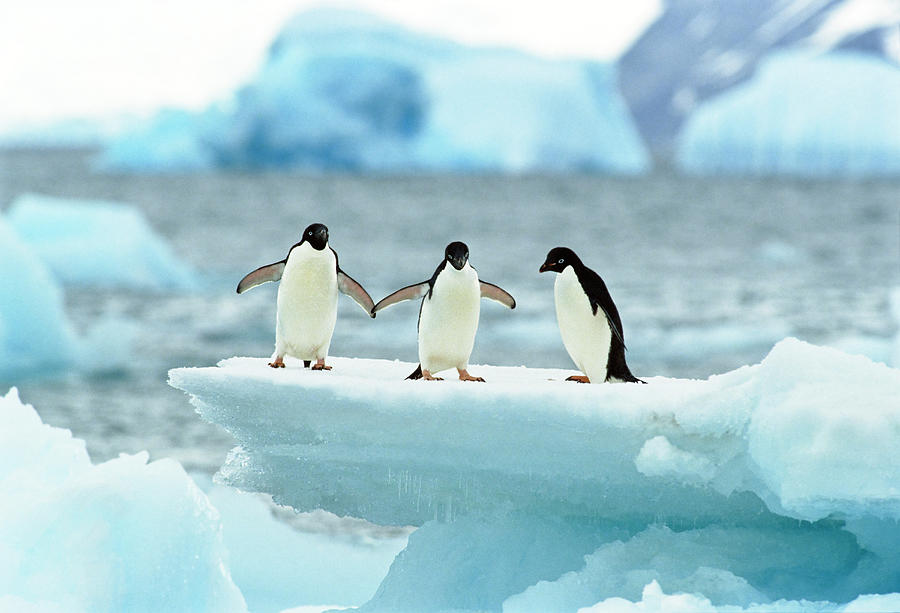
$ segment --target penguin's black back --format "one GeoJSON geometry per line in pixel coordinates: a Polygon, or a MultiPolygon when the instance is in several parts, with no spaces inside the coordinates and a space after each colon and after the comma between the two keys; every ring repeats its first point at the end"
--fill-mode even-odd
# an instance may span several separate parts
{"type": "Polygon", "coordinates": [[[600,275],[579,261],[571,263],[580,284],[590,303],[595,316],[600,308],[605,314],[611,330],[611,338],[607,363],[607,380],[614,378],[627,382],[635,382],[646,383],[633,375],[627,365],[625,355],[624,333],[620,316],[606,285],[600,275]]]}

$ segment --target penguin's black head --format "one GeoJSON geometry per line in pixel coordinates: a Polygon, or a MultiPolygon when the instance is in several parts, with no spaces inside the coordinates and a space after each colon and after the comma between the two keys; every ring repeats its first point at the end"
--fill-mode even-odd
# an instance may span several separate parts
{"type": "Polygon", "coordinates": [[[469,256],[468,248],[463,242],[456,241],[447,245],[445,252],[445,259],[457,270],[461,270],[465,265],[469,256]]]}
{"type": "Polygon", "coordinates": [[[571,249],[564,247],[555,247],[549,251],[544,263],[540,268],[539,272],[551,271],[561,273],[568,266],[580,263],[580,259],[571,249]]]}
{"type": "Polygon", "coordinates": [[[307,242],[315,249],[321,251],[327,246],[328,240],[328,230],[326,226],[320,223],[313,223],[304,230],[301,242],[307,242]]]}

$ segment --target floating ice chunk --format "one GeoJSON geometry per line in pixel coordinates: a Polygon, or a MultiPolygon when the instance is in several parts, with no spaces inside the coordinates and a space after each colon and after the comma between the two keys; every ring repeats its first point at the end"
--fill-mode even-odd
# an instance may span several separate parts
{"type": "Polygon", "coordinates": [[[0,277],[2,284],[0,295],[0,378],[8,380],[19,375],[38,370],[52,370],[67,366],[75,359],[78,348],[76,337],[64,311],[63,294],[56,281],[41,259],[19,237],[4,220],[0,217],[0,277]]]}
{"type": "Polygon", "coordinates": [[[25,602],[36,611],[52,610],[53,606],[69,611],[246,611],[244,600],[228,573],[219,515],[177,462],[165,460],[148,463],[146,453],[122,457],[93,466],[82,441],[72,438],[71,432],[44,425],[33,408],[20,402],[14,389],[0,399],[0,594],[6,595],[4,604],[25,602]]]}
{"type": "Polygon", "coordinates": [[[292,360],[284,371],[269,369],[262,358],[231,358],[212,368],[171,370],[170,384],[189,392],[200,415],[226,428],[240,442],[218,474],[223,482],[272,494],[277,501],[303,511],[318,508],[392,525],[420,525],[363,611],[509,610],[574,611],[615,596],[640,603],[642,587],[655,580],[667,591],[695,592],[710,605],[749,607],[768,600],[774,609],[802,610],[804,600],[819,602],[828,611],[865,593],[894,593],[900,566],[900,467],[895,451],[900,446],[899,371],[860,357],[786,338],[760,363],[704,380],[649,379],[649,385],[581,385],[563,382],[568,370],[473,366],[489,383],[403,381],[414,365],[382,360],[334,358],[330,373],[313,373],[292,360]]]}
{"type": "Polygon", "coordinates": [[[895,110],[900,107],[900,72],[879,58],[852,52],[835,52],[819,55],[802,52],[781,52],[774,55],[763,64],[753,79],[702,104],[689,118],[680,135],[677,156],[678,163],[686,171],[698,173],[793,173],[805,175],[875,175],[900,173],[900,116],[895,110]]]}
{"type": "Polygon", "coordinates": [[[33,194],[27,194],[17,197],[8,211],[9,224],[64,284],[104,287],[124,287],[142,289],[184,289],[195,286],[195,274],[175,256],[168,244],[152,230],[139,210],[132,206],[111,202],[65,199],[33,194]]]}

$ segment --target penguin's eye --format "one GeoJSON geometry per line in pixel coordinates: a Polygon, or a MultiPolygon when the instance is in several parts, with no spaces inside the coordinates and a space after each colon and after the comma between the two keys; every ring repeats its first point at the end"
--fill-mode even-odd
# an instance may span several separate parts
{"type": "Polygon", "coordinates": [[[564,263],[564,259],[562,258],[558,260],[558,264],[562,264],[564,263]]]}
{"type": "Polygon", "coordinates": [[[313,234],[312,230],[311,232],[310,230],[307,234],[309,235],[307,236],[312,236],[313,234]]]}

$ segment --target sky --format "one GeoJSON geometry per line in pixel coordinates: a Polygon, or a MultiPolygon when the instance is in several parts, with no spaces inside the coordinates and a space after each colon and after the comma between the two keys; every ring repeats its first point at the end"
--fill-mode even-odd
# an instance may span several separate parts
{"type": "Polygon", "coordinates": [[[661,11],[661,0],[554,0],[550,2],[524,2],[520,0],[360,0],[339,3],[306,0],[10,0],[0,8],[0,129],[40,124],[70,118],[93,118],[121,115],[145,116],[162,107],[200,109],[226,96],[253,75],[262,60],[266,48],[288,18],[305,9],[326,6],[364,9],[415,29],[469,43],[515,47],[549,57],[579,57],[614,60],[661,11]]]}

